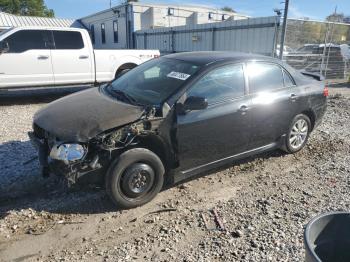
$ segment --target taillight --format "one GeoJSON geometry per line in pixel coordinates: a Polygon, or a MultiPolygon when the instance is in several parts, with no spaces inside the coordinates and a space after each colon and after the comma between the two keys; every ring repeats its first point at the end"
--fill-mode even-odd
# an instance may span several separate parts
{"type": "Polygon", "coordinates": [[[325,86],[323,91],[323,95],[326,97],[330,96],[329,95],[329,91],[327,86],[325,86]]]}

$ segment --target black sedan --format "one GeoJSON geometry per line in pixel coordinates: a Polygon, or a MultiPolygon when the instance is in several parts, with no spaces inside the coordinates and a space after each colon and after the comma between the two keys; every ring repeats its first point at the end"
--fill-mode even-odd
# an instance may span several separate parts
{"type": "Polygon", "coordinates": [[[145,63],[120,76],[111,83],[62,98],[50,104],[35,115],[33,127],[35,132],[29,134],[39,149],[39,158],[45,175],[54,173],[64,177],[72,184],[78,181],[104,181],[107,191],[114,203],[123,208],[129,208],[141,205],[153,199],[163,186],[165,178],[185,178],[223,164],[262,152],[279,148],[289,153],[295,153],[304,147],[312,130],[318,125],[325,112],[328,92],[322,81],[317,81],[315,76],[305,76],[278,60],[263,56],[222,52],[194,52],[168,55],[145,63]]]}

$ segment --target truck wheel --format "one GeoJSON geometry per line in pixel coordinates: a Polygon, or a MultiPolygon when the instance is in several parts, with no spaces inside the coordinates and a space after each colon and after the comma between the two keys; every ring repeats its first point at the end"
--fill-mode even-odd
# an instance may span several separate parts
{"type": "Polygon", "coordinates": [[[303,114],[298,114],[293,120],[291,124],[285,139],[284,145],[283,145],[282,149],[288,153],[295,153],[301,150],[306,144],[308,140],[311,130],[311,122],[308,116],[307,116],[303,114]]]}
{"type": "Polygon", "coordinates": [[[164,180],[165,167],[159,157],[150,150],[142,148],[135,148],[127,151],[122,154],[114,161],[112,163],[107,173],[106,180],[106,190],[112,201],[119,207],[127,209],[140,206],[152,200],[162,188],[164,180]]]}

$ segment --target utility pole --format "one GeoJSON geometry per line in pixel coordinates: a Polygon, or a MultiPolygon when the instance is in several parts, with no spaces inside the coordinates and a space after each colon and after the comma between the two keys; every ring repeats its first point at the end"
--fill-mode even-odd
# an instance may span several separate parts
{"type": "Polygon", "coordinates": [[[112,0],[110,0],[110,8],[112,8],[112,0]]]}
{"type": "Polygon", "coordinates": [[[285,6],[284,11],[283,24],[281,36],[280,49],[279,59],[280,57],[281,61],[283,57],[284,45],[285,41],[285,37],[287,25],[288,10],[289,6],[289,0],[285,0],[285,6]]]}

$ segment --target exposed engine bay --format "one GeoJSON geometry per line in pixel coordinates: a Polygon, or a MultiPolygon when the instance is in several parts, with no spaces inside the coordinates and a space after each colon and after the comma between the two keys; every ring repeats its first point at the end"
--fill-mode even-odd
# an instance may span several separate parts
{"type": "Polygon", "coordinates": [[[41,136],[40,143],[41,153],[40,161],[43,167],[43,175],[47,176],[51,173],[62,175],[68,179],[68,185],[72,185],[76,183],[78,179],[88,174],[91,174],[96,177],[96,174],[104,174],[110,163],[116,155],[120,154],[125,150],[134,146],[139,145],[142,140],[152,135],[157,136],[159,132],[158,128],[164,118],[155,116],[158,114],[155,108],[145,109],[141,117],[135,122],[111,129],[101,133],[87,142],[83,143],[77,143],[71,144],[62,142],[48,134],[41,136]]]}

